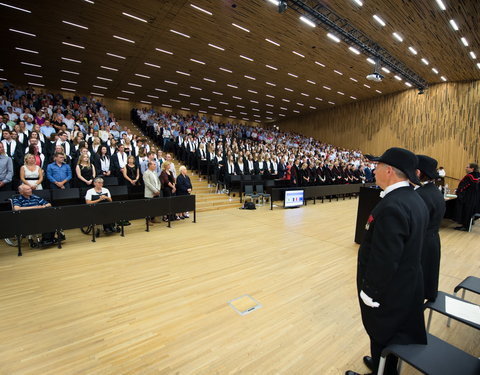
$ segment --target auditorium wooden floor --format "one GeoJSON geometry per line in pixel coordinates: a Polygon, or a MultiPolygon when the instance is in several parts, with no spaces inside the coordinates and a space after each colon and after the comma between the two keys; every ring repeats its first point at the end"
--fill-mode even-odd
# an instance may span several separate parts
{"type": "MultiPolygon", "coordinates": [[[[132,374],[343,374],[347,368],[366,373],[361,356],[368,354],[368,340],[361,324],[355,286],[357,245],[352,241],[358,200],[352,199],[289,210],[261,208],[255,211],[232,209],[200,214],[196,225],[190,221],[175,222],[171,229],[158,223],[147,234],[143,222],[138,220],[126,229],[126,236],[101,237],[95,244],[78,230],[67,231],[67,241],[63,249],[33,250],[26,248],[23,257],[16,257],[16,250],[1,243],[0,251],[0,375],[132,374]],[[264,306],[245,316],[238,315],[226,302],[248,293],[264,306]]],[[[467,275],[480,275],[480,226],[471,233],[458,232],[444,227],[441,232],[443,248],[440,289],[449,292],[467,275]]],[[[444,316],[434,315],[432,333],[475,355],[480,357],[480,335],[472,329],[457,323],[446,329],[444,316]]],[[[478,296],[468,295],[471,300],[480,303],[478,296]]],[[[412,368],[407,368],[406,374],[416,373],[412,368]]]]}

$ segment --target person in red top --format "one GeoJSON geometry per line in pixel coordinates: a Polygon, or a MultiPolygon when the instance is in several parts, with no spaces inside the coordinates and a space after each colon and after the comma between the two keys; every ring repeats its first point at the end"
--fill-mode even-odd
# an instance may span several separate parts
{"type": "Polygon", "coordinates": [[[474,214],[480,212],[480,176],[478,166],[476,163],[469,163],[466,167],[466,174],[460,182],[456,190],[457,197],[456,212],[456,221],[462,225],[454,228],[457,230],[464,231],[468,231],[469,224],[470,220],[474,214]]]}

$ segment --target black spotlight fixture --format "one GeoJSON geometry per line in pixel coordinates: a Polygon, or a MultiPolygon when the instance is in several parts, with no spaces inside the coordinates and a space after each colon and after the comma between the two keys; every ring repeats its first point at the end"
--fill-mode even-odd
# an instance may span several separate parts
{"type": "Polygon", "coordinates": [[[423,95],[425,92],[423,87],[421,88],[419,88],[418,91],[418,95],[423,95]]]}
{"type": "Polygon", "coordinates": [[[287,2],[286,0],[279,0],[278,5],[278,11],[280,14],[285,12],[286,11],[288,7],[287,2]]]}

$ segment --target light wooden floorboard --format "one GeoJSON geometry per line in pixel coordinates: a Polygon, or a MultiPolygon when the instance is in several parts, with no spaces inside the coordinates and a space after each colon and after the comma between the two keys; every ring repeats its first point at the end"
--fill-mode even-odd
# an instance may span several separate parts
{"type": "MultiPolygon", "coordinates": [[[[355,285],[357,246],[353,239],[358,199],[288,209],[263,207],[255,211],[233,209],[201,213],[196,224],[186,220],[174,223],[171,229],[158,223],[146,234],[143,221],[136,221],[126,229],[126,236],[100,237],[95,244],[78,230],[67,231],[67,240],[63,249],[33,250],[25,248],[24,257],[17,257],[15,248],[0,244],[0,374],[16,375],[75,374],[325,374],[343,374],[347,368],[365,372],[361,358],[368,353],[368,340],[361,323],[355,285]],[[243,318],[232,310],[227,301],[248,293],[264,306],[243,318]]],[[[475,227],[472,233],[458,232],[446,227],[440,232],[443,246],[440,289],[449,292],[467,275],[480,275],[479,248],[480,228],[475,227]]],[[[444,317],[434,315],[432,333],[475,355],[480,357],[480,335],[472,329],[457,323],[446,329],[444,317]]],[[[480,303],[478,296],[466,293],[471,300],[480,303]]],[[[415,374],[415,370],[406,368],[405,374],[415,374]]]]}

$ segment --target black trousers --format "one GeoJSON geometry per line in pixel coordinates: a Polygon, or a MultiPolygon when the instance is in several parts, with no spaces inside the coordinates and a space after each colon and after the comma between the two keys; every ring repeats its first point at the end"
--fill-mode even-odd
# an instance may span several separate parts
{"type": "MultiPolygon", "coordinates": [[[[374,365],[374,369],[373,374],[377,374],[378,370],[379,363],[382,351],[386,346],[381,344],[377,343],[371,339],[370,344],[371,351],[371,355],[374,365]]],[[[385,369],[384,371],[384,375],[398,375],[397,368],[398,358],[392,355],[388,355],[386,359],[385,369]]]]}

